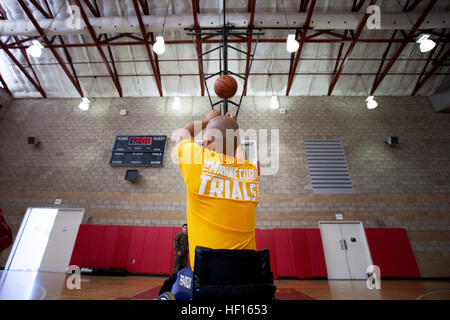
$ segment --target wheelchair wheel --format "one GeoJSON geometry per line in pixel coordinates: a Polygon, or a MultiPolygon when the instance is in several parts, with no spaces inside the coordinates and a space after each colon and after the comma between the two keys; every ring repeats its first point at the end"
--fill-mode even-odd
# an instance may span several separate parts
{"type": "Polygon", "coordinates": [[[176,300],[174,296],[171,292],[164,292],[155,299],[153,300],[176,300]]]}

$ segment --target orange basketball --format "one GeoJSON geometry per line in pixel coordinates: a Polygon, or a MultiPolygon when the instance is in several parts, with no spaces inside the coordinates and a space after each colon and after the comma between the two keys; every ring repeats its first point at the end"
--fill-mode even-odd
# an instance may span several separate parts
{"type": "Polygon", "coordinates": [[[235,79],[231,76],[227,75],[222,75],[215,81],[214,86],[214,90],[217,95],[221,98],[224,99],[228,99],[230,98],[236,93],[237,89],[237,83],[235,79]]]}

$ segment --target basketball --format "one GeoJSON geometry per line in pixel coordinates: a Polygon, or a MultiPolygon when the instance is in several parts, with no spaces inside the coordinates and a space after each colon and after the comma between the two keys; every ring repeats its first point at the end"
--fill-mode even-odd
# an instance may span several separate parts
{"type": "Polygon", "coordinates": [[[221,98],[224,99],[228,99],[230,98],[236,93],[237,89],[237,83],[235,79],[231,76],[227,75],[222,75],[215,81],[214,86],[214,90],[217,95],[221,98]]]}

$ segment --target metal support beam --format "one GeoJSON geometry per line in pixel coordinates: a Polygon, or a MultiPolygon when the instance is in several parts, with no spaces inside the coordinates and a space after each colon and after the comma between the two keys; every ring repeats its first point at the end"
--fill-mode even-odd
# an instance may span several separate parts
{"type": "MultiPolygon", "coordinates": [[[[342,52],[344,44],[345,43],[341,43],[338,53],[338,54],[335,65],[333,73],[336,74],[340,60],[340,59],[342,52]]],[[[345,30],[344,35],[344,37],[346,37],[348,30],[345,30]]]]}
{"type": "MultiPolygon", "coordinates": [[[[391,47],[392,43],[390,42],[387,47],[384,53],[383,54],[382,59],[379,66],[376,77],[375,76],[374,82],[374,84],[377,80],[382,70],[382,68],[389,52],[391,47]]],[[[392,33],[391,39],[394,39],[398,30],[394,30],[393,35],[392,33]]]]}
{"type": "Polygon", "coordinates": [[[450,55],[450,47],[436,62],[432,67],[421,80],[420,77],[422,77],[422,75],[420,76],[418,81],[415,86],[413,91],[412,93],[413,97],[417,92],[425,83],[436,71],[450,55]]]}
{"type": "MultiPolygon", "coordinates": [[[[135,41],[124,41],[112,42],[115,40],[130,36],[127,34],[122,34],[109,38],[108,41],[97,42],[99,46],[122,46],[145,45],[144,40],[140,38],[135,41]]],[[[354,37],[345,39],[340,39],[336,38],[332,39],[314,39],[316,38],[308,39],[308,36],[304,43],[342,43],[353,42],[354,37]]],[[[359,39],[357,43],[379,44],[386,43],[403,43],[405,39],[359,39]]],[[[54,44],[52,48],[85,48],[98,46],[93,42],[88,43],[67,43],[64,45],[54,44]]],[[[286,39],[270,38],[258,39],[258,43],[275,43],[279,44],[286,43],[286,39]]],[[[192,40],[169,40],[164,42],[166,45],[187,44],[192,44],[192,40]]],[[[208,37],[204,37],[208,39],[204,39],[200,40],[202,44],[219,44],[223,42],[219,39],[212,39],[208,37]]],[[[20,49],[22,48],[27,49],[29,45],[11,43],[6,45],[8,49],[20,49]]],[[[246,43],[248,39],[228,39],[228,43],[246,43]]],[[[450,43],[450,37],[445,37],[442,41],[434,40],[437,43],[450,43]]],[[[34,37],[20,41],[23,42],[30,41],[40,37],[34,37]]],[[[415,43],[415,39],[410,39],[407,43],[415,43]]],[[[256,40],[252,38],[252,43],[256,43],[256,40]]],[[[48,48],[44,42],[44,48],[48,48]]],[[[348,31],[352,34],[352,29],[348,31]]]]}
{"type": "Polygon", "coordinates": [[[44,98],[46,98],[46,94],[40,85],[28,72],[22,65],[15,57],[10,50],[6,47],[2,41],[0,41],[0,46],[15,64],[22,72],[28,79],[33,85],[41,94],[44,98]]]}
{"type": "Polygon", "coordinates": [[[300,13],[305,12],[308,6],[309,2],[309,0],[301,0],[300,5],[299,13],[300,11],[300,13]]]}
{"type": "Polygon", "coordinates": [[[95,17],[100,17],[100,13],[98,9],[97,2],[96,4],[95,0],[94,0],[94,4],[93,6],[90,2],[90,0],[84,0],[85,3],[88,8],[95,17]]]}
{"type": "Polygon", "coordinates": [[[119,76],[119,75],[116,68],[114,58],[112,52],[111,47],[108,46],[108,51],[110,58],[113,69],[114,74],[117,79],[119,76]]]}
{"type": "Polygon", "coordinates": [[[410,11],[414,10],[417,5],[422,1],[420,0],[415,0],[409,7],[408,6],[406,11],[410,11]]]}
{"type": "MultiPolygon", "coordinates": [[[[37,0],[30,0],[33,4],[45,17],[53,19],[54,18],[50,8],[48,4],[47,0],[45,0],[46,8],[47,6],[47,11],[45,11],[37,0]]],[[[73,75],[77,83],[81,88],[80,83],[75,70],[72,59],[68,51],[68,50],[69,49],[64,47],[63,50],[66,58],[71,68],[72,72],[73,75]]],[[[65,43],[62,34],[58,36],[61,44],[64,45],[65,43]]],[[[53,42],[55,38],[55,35],[50,41],[53,45],[53,42]]],[[[39,83],[39,81],[36,75],[35,76],[39,83]]],[[[31,69],[31,64],[30,67],[31,69]]]]}
{"type": "MultiPolygon", "coordinates": [[[[375,84],[379,77],[382,70],[382,68],[386,59],[392,45],[392,42],[389,42],[385,51],[382,57],[382,61],[381,62],[372,86],[375,84]]],[[[410,0],[407,0],[403,7],[403,11],[408,12],[412,10],[417,5],[417,1],[411,6],[409,6],[410,0]]],[[[396,28],[393,33],[391,37],[391,40],[395,39],[396,33],[399,31],[402,35],[404,39],[408,39],[408,36],[404,30],[398,30],[396,28]]],[[[427,66],[428,62],[427,63],[423,71],[424,73],[427,66]]]]}
{"type": "Polygon", "coordinates": [[[407,37],[399,47],[392,58],[378,78],[374,83],[371,90],[370,94],[372,95],[378,87],[384,78],[387,73],[400,55],[409,42],[413,37],[415,33],[419,28],[425,18],[431,10],[434,5],[438,0],[430,0],[426,8],[421,14],[419,18],[407,35],[407,37]]]}
{"type": "MultiPolygon", "coordinates": [[[[300,40],[299,49],[297,50],[296,57],[291,69],[290,69],[288,81],[286,91],[286,96],[288,96],[291,88],[299,60],[300,56],[301,56],[302,50],[306,40],[306,36],[307,30],[306,28],[302,30],[301,40],[300,38],[300,40]]],[[[308,11],[306,19],[304,25],[305,27],[309,27],[309,26],[314,9],[316,0],[311,0],[308,11]]]]}
{"type": "MultiPolygon", "coordinates": [[[[352,42],[347,50],[347,51],[342,62],[331,83],[328,92],[328,96],[330,96],[343,70],[344,66],[352,52],[365,26],[369,15],[368,13],[365,13],[363,18],[358,27],[357,31],[354,36],[352,42]]],[[[376,0],[371,0],[369,4],[370,5],[374,5],[376,2],[376,0]]]]}
{"type": "Polygon", "coordinates": [[[12,97],[13,97],[13,96],[6,83],[0,73],[0,82],[7,93],[12,97]]]}
{"type": "MultiPolygon", "coordinates": [[[[305,76],[332,76],[335,75],[331,72],[296,72],[296,75],[305,76]]],[[[343,72],[340,76],[374,76],[377,74],[374,72],[362,73],[360,72],[343,72]]],[[[400,73],[388,73],[388,76],[418,76],[422,73],[418,72],[404,72],[400,73]]],[[[191,73],[175,74],[168,73],[170,74],[161,74],[161,77],[174,77],[187,76],[191,77],[199,75],[196,73],[191,73]]],[[[79,76],[79,78],[108,78],[111,76],[107,75],[95,75],[79,76]]],[[[260,73],[252,73],[251,71],[250,76],[269,76],[268,72],[260,73]]],[[[270,75],[275,76],[286,76],[289,74],[286,72],[280,72],[278,73],[270,73],[270,75]]],[[[140,73],[139,76],[144,77],[154,77],[154,73],[140,73]]],[[[136,77],[135,72],[130,74],[120,74],[119,77],[136,77]]],[[[449,76],[450,72],[437,72],[433,75],[442,75],[449,76]]],[[[239,74],[244,76],[244,73],[239,74]]],[[[210,76],[210,73],[205,75],[210,76]]],[[[446,65],[445,63],[440,65],[446,65]]],[[[219,101],[222,102],[222,100],[219,101]]]]}
{"type": "MultiPolygon", "coordinates": [[[[250,29],[247,31],[250,33],[247,37],[247,49],[246,68],[245,77],[247,78],[249,74],[250,69],[250,61],[252,38],[252,29],[250,28],[254,27],[255,6],[256,0],[249,0],[249,7],[248,9],[250,13],[250,17],[248,25],[250,29]]],[[[245,87],[243,93],[246,97],[247,90],[247,87],[245,87]]]]}
{"type": "MultiPolygon", "coordinates": [[[[38,77],[33,67],[32,66],[29,58],[25,48],[20,48],[21,53],[27,64],[29,69],[30,69],[34,76],[34,78],[41,89],[43,90],[38,77]]],[[[0,11],[3,19],[6,20],[8,19],[6,12],[0,5],[0,11]]],[[[20,43],[21,41],[18,36],[13,36],[13,37],[16,42],[16,43],[20,43]]]]}
{"type": "Polygon", "coordinates": [[[358,12],[361,8],[363,5],[365,1],[366,0],[360,0],[359,2],[356,0],[354,0],[352,10],[352,12],[358,12]]]}
{"type": "MultiPolygon", "coordinates": [[[[203,78],[202,72],[203,68],[203,56],[202,51],[201,36],[196,34],[195,38],[196,44],[196,48],[198,59],[199,78],[201,89],[201,96],[204,96],[204,92],[205,88],[203,78]]],[[[198,15],[199,9],[199,4],[197,0],[192,0],[193,16],[194,23],[194,27],[197,28],[199,27],[198,18],[197,13],[198,15]]]]}
{"type": "MultiPolygon", "coordinates": [[[[154,54],[154,59],[156,70],[161,83],[161,74],[159,66],[159,59],[157,54],[154,54]]],[[[152,32],[151,31],[150,35],[152,46],[155,42],[154,33],[152,32]]]]}
{"type": "Polygon", "coordinates": [[[30,1],[34,6],[45,18],[49,19],[53,18],[51,14],[43,9],[39,2],[36,0],[30,0],[30,1]]]}
{"type": "Polygon", "coordinates": [[[147,0],[139,0],[139,2],[143,10],[145,16],[146,15],[150,15],[149,6],[147,0]]]}
{"type": "MultiPolygon", "coordinates": [[[[26,51],[25,48],[20,48],[20,52],[21,52],[24,59],[34,76],[34,78],[39,85],[39,86],[42,90],[42,87],[38,77],[33,67],[26,51]]],[[[0,6],[0,11],[4,20],[8,20],[8,17],[5,10],[0,6]]],[[[13,37],[16,42],[16,43],[20,43],[21,41],[18,36],[13,36],[13,37]]]]}
{"type": "Polygon", "coordinates": [[[80,85],[76,81],[66,66],[56,50],[52,45],[43,30],[40,26],[37,21],[32,14],[32,13],[23,0],[18,0],[20,5],[25,12],[28,17],[31,21],[43,40],[54,56],[59,63],[63,70],[65,72],[69,79],[73,84],[80,95],[83,96],[83,92],[80,85]]]}
{"type": "Polygon", "coordinates": [[[155,75],[155,80],[157,85],[158,91],[161,97],[163,96],[162,88],[161,83],[161,78],[157,68],[156,67],[153,55],[148,41],[146,29],[141,16],[139,5],[137,1],[138,0],[133,0],[134,9],[135,9],[138,20],[140,27],[141,33],[144,39],[145,46],[152,70],[155,75]]]}
{"type": "Polygon", "coordinates": [[[93,28],[89,21],[89,19],[83,7],[80,2],[80,0],[75,0],[77,6],[78,5],[79,6],[81,15],[84,22],[90,34],[92,39],[94,42],[103,61],[112,80],[117,90],[120,97],[122,97],[122,90],[120,85],[119,78],[115,76],[109,64],[103,51],[103,50],[99,44],[97,37],[93,28]]]}
{"type": "Polygon", "coordinates": [[[5,20],[7,19],[7,15],[6,12],[1,5],[0,3],[0,20],[5,20]]]}
{"type": "MultiPolygon", "coordinates": [[[[80,83],[75,69],[74,66],[72,59],[68,51],[68,48],[63,48],[65,55],[66,58],[71,68],[72,72],[73,75],[78,85],[80,86],[80,83]]],[[[59,36],[60,43],[64,45],[64,41],[62,36],[59,36]]]]}

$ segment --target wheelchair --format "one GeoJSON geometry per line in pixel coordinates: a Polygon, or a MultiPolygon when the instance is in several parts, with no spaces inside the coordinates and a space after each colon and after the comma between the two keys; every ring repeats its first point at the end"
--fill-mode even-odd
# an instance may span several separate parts
{"type": "Polygon", "coordinates": [[[159,297],[154,300],[188,300],[214,302],[229,300],[250,301],[273,300],[276,288],[273,282],[273,274],[270,268],[270,257],[268,249],[263,249],[259,251],[248,250],[213,249],[197,246],[195,249],[195,267],[193,273],[189,267],[181,270],[176,274],[172,275],[166,282],[161,289],[159,297]],[[165,289],[171,287],[170,291],[165,289]]]}

